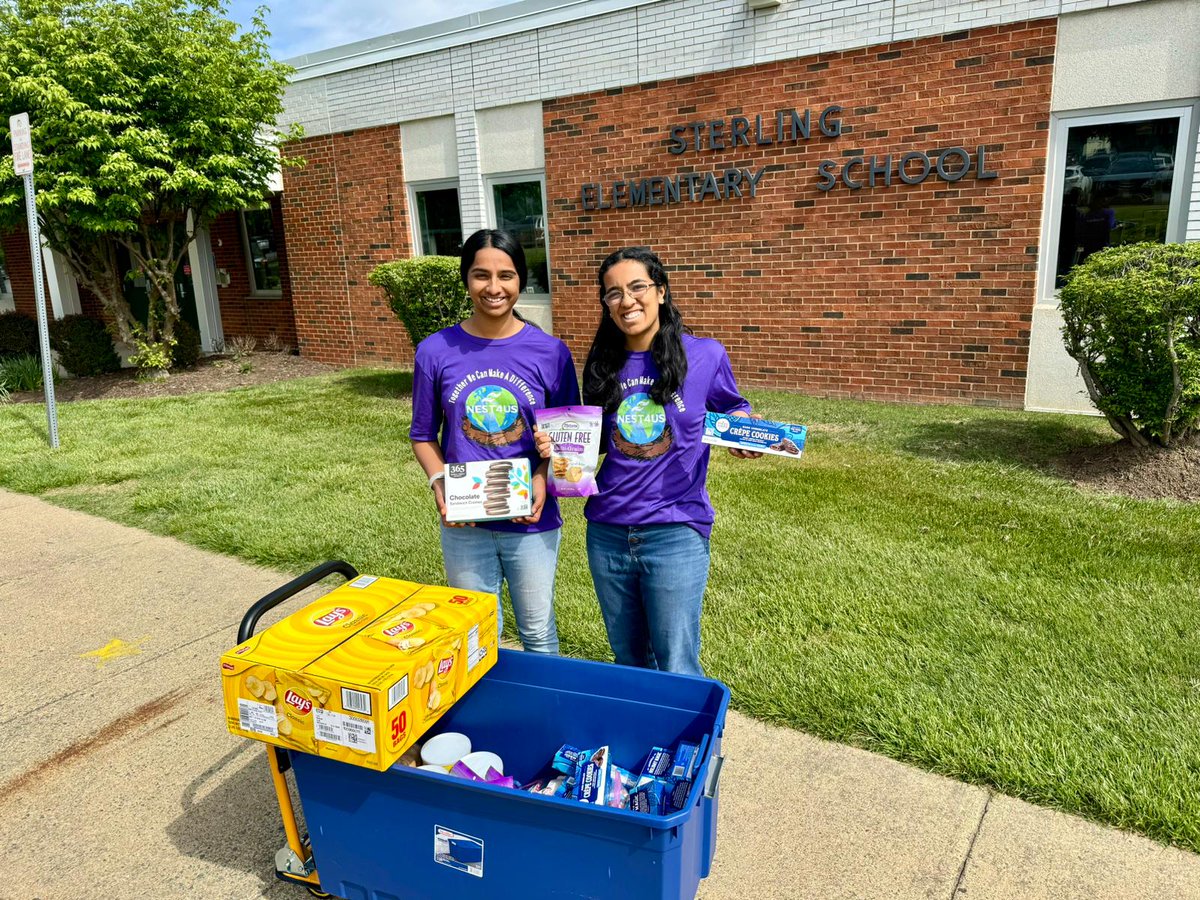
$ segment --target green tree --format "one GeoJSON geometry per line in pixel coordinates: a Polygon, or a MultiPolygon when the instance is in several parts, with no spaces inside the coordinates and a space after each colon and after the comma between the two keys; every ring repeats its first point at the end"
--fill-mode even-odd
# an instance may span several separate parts
{"type": "Polygon", "coordinates": [[[1200,243],[1182,244],[1139,243],[1108,248],[1096,253],[1070,271],[1060,294],[1066,350],[1076,359],[1093,403],[1117,432],[1137,446],[1168,446],[1195,437],[1200,429],[1200,243]]]}
{"type": "MultiPolygon", "coordinates": [[[[28,111],[31,125],[39,217],[45,241],[64,256],[76,278],[102,301],[119,339],[138,347],[143,366],[157,367],[170,358],[179,312],[173,277],[198,229],[225,211],[262,205],[269,177],[279,164],[278,143],[301,136],[297,126],[285,135],[273,130],[290,67],[271,60],[261,8],[246,32],[227,18],[226,0],[0,0],[0,135],[8,139],[8,115],[28,111]],[[147,323],[137,323],[124,296],[124,276],[117,263],[117,245],[127,249],[134,271],[146,278],[150,302],[147,323]]],[[[13,174],[10,144],[8,158],[0,158],[0,228],[24,220],[22,181],[13,174]]]]}

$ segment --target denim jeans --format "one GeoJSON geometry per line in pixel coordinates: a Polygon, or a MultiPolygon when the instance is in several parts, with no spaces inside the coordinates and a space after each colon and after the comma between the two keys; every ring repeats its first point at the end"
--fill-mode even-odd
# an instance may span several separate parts
{"type": "Polygon", "coordinates": [[[441,540],[447,585],[463,589],[495,593],[498,599],[498,627],[503,630],[503,607],[499,600],[503,581],[507,581],[520,637],[525,651],[558,654],[559,646],[553,603],[554,589],[561,528],[529,533],[500,532],[481,527],[441,527],[441,540]]]}
{"type": "Polygon", "coordinates": [[[709,541],[688,525],[618,526],[589,522],[587,528],[587,550],[591,573],[609,639],[617,663],[686,674],[704,675],[699,659],[701,609],[710,563],[709,541]]]}

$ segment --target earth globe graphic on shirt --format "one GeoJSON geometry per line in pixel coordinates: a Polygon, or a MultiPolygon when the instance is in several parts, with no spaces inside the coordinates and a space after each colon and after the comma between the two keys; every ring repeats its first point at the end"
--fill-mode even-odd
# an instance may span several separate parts
{"type": "Polygon", "coordinates": [[[616,418],[617,427],[623,437],[633,444],[643,445],[655,442],[662,436],[666,425],[666,415],[662,406],[654,402],[647,393],[635,393],[625,398],[618,407],[616,418]]]}
{"type": "Polygon", "coordinates": [[[504,430],[513,425],[519,413],[519,407],[515,398],[509,390],[497,385],[484,385],[471,392],[466,401],[466,415],[471,424],[483,431],[493,434],[504,430]]]}

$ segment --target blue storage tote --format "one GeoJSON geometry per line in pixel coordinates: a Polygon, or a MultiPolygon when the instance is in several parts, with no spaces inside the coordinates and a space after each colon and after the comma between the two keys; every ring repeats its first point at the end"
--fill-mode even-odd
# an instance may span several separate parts
{"type": "Polygon", "coordinates": [[[545,772],[556,750],[565,742],[580,747],[611,746],[611,761],[637,771],[653,746],[672,748],[681,740],[708,743],[685,807],[672,815],[658,816],[525,792],[397,765],[383,773],[306,754],[292,753],[298,793],[307,823],[321,889],[348,900],[472,900],[588,898],[592,900],[692,900],[715,852],[717,817],[716,779],[729,692],[719,681],[501,649],[497,665],[444,715],[434,732],[457,731],[469,735],[474,749],[496,751],[505,761],[505,773],[523,784],[545,772]]]}

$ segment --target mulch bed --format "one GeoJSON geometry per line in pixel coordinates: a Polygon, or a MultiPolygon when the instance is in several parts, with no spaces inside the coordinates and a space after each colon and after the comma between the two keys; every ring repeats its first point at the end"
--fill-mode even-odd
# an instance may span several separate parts
{"type": "Polygon", "coordinates": [[[1142,499],[1170,499],[1195,502],[1200,500],[1200,444],[1195,443],[1167,450],[1159,448],[1138,448],[1123,439],[1111,444],[1087,448],[1061,457],[1054,465],[1058,473],[1082,487],[1102,492],[1119,494],[1142,499]]]}
{"type": "MultiPolygon", "coordinates": [[[[337,370],[334,367],[287,353],[258,351],[241,354],[236,359],[227,355],[216,355],[202,358],[194,368],[177,371],[162,379],[138,380],[132,368],[94,377],[66,378],[57,383],[55,391],[56,402],[110,398],[126,399],[183,395],[265,384],[287,379],[322,374],[337,370]]],[[[11,401],[20,403],[43,402],[43,392],[12,392],[11,401]]]]}

